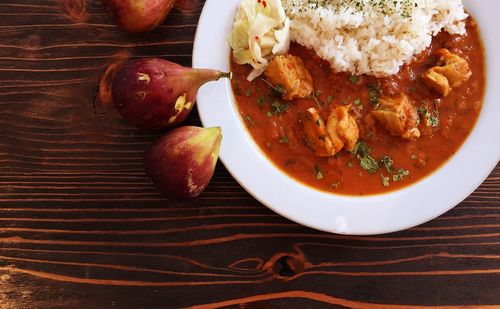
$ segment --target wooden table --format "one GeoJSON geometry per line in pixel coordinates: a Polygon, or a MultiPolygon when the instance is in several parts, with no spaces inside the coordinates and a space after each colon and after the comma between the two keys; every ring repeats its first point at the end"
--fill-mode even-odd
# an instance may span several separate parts
{"type": "MultiPolygon", "coordinates": [[[[0,308],[166,308],[202,305],[206,307],[241,304],[261,308],[281,307],[302,308],[332,304],[341,306],[390,308],[399,306],[500,305],[500,170],[499,166],[478,190],[452,211],[422,226],[398,233],[371,237],[351,237],[326,234],[299,226],[275,214],[260,204],[242,189],[222,166],[218,166],[214,179],[202,197],[184,204],[172,203],[162,198],[144,175],[142,164],[142,152],[158,135],[142,134],[123,121],[109,104],[103,91],[99,96],[98,81],[108,65],[130,56],[161,56],[184,65],[190,65],[193,40],[201,5],[196,14],[183,15],[174,10],[160,29],[148,35],[127,35],[111,24],[97,0],[1,0],[0,8],[0,308]]],[[[194,111],[187,124],[201,124],[194,111]]]]}

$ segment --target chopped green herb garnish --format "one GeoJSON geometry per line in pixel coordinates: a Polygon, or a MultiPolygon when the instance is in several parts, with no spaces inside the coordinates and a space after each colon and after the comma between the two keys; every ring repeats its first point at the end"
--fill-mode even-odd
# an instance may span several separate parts
{"type": "Polygon", "coordinates": [[[432,127],[436,127],[439,126],[439,118],[433,116],[431,117],[430,117],[427,123],[428,127],[429,125],[429,123],[432,127]]]}
{"type": "Polygon", "coordinates": [[[360,165],[363,169],[367,171],[371,174],[374,174],[379,168],[379,166],[377,162],[374,158],[369,155],[368,155],[360,159],[360,165]]]}
{"type": "Polygon", "coordinates": [[[280,137],[279,142],[279,143],[284,144],[288,144],[289,140],[289,138],[285,135],[284,135],[280,137]]]}
{"type": "Polygon", "coordinates": [[[360,162],[360,167],[372,174],[374,173],[380,168],[377,162],[371,155],[371,150],[367,144],[362,140],[359,140],[352,152],[353,155],[357,157],[360,162]]]}
{"type": "Polygon", "coordinates": [[[413,160],[416,160],[418,158],[417,155],[413,154],[409,157],[413,160]]]}
{"type": "Polygon", "coordinates": [[[403,169],[399,169],[393,176],[393,181],[396,182],[400,181],[404,179],[404,177],[408,176],[410,174],[408,170],[403,169]]]}
{"type": "Polygon", "coordinates": [[[424,117],[426,126],[431,127],[437,127],[439,124],[439,119],[436,114],[436,116],[435,116],[425,108],[423,107],[419,107],[418,110],[419,115],[422,117],[424,117]]]}
{"type": "Polygon", "coordinates": [[[313,168],[315,169],[316,177],[317,180],[322,180],[324,177],[320,167],[317,165],[313,168]]]}
{"type": "Polygon", "coordinates": [[[279,93],[280,94],[285,94],[286,92],[286,91],[283,86],[278,84],[279,85],[276,85],[273,89],[279,93]]]}
{"type": "Polygon", "coordinates": [[[286,91],[281,84],[280,86],[279,84],[275,86],[273,85],[265,79],[263,78],[260,79],[267,84],[271,89],[275,91],[278,96],[281,95],[286,94],[286,91]]]}
{"type": "Polygon", "coordinates": [[[386,155],[385,155],[381,157],[379,161],[380,166],[384,167],[387,171],[389,173],[395,172],[394,171],[393,161],[392,158],[386,155]]]}
{"type": "Polygon", "coordinates": [[[283,103],[279,101],[275,101],[271,104],[275,112],[279,113],[283,112],[288,109],[289,105],[287,103],[283,103]]]}
{"type": "Polygon", "coordinates": [[[259,106],[263,106],[265,102],[265,97],[263,96],[261,96],[257,98],[257,103],[259,106]]]}
{"type": "Polygon", "coordinates": [[[275,114],[279,114],[284,112],[289,108],[289,104],[287,103],[283,103],[277,100],[275,100],[271,105],[271,112],[270,110],[267,114],[269,117],[275,114]]]}
{"type": "Polygon", "coordinates": [[[376,84],[378,85],[368,85],[369,93],[369,101],[373,108],[378,108],[379,104],[379,97],[380,97],[382,93],[382,88],[381,90],[380,84],[376,84]]]}
{"type": "Polygon", "coordinates": [[[390,183],[390,181],[389,183],[390,178],[385,176],[381,174],[381,178],[383,186],[385,187],[389,187],[390,183]]]}
{"type": "Polygon", "coordinates": [[[359,76],[355,75],[352,75],[349,77],[349,81],[355,84],[358,83],[360,79],[359,76]]]}
{"type": "Polygon", "coordinates": [[[248,124],[252,123],[252,118],[248,115],[244,117],[246,118],[244,119],[248,122],[246,123],[250,123],[248,124]]]}
{"type": "Polygon", "coordinates": [[[252,90],[251,89],[247,89],[245,92],[245,94],[247,97],[251,96],[252,92],[252,90]]]}
{"type": "Polygon", "coordinates": [[[331,103],[333,100],[333,96],[331,95],[330,94],[327,98],[327,103],[331,103]]]}
{"type": "Polygon", "coordinates": [[[361,101],[359,98],[356,99],[352,102],[356,105],[360,105],[361,101]]]}
{"type": "Polygon", "coordinates": [[[352,154],[359,158],[370,154],[371,152],[371,150],[367,144],[362,140],[360,140],[355,146],[353,150],[352,149],[352,154]]]}

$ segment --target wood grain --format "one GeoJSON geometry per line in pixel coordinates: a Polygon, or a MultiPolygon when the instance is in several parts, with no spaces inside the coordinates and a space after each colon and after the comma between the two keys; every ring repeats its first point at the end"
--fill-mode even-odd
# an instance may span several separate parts
{"type": "MultiPolygon", "coordinates": [[[[286,307],[300,308],[334,306],[344,307],[407,308],[411,306],[500,306],[500,170],[498,166],[478,190],[450,212],[422,226],[395,234],[364,237],[331,235],[304,228],[275,214],[260,204],[241,188],[222,166],[218,166],[213,180],[205,193],[196,200],[181,204],[164,200],[145,177],[142,166],[142,152],[158,135],[138,132],[117,115],[98,86],[105,87],[107,81],[101,77],[109,65],[130,57],[160,56],[190,66],[193,39],[202,3],[193,14],[181,14],[174,9],[163,26],[148,35],[127,35],[111,24],[97,0],[5,0],[0,2],[0,308],[164,308],[198,306],[203,308],[244,306],[263,308],[286,307]]],[[[199,116],[194,112],[186,123],[199,126],[199,116]]]]}

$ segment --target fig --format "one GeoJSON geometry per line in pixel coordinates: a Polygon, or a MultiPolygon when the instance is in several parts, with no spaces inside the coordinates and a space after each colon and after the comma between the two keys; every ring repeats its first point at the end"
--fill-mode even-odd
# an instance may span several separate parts
{"type": "Polygon", "coordinates": [[[173,127],[183,122],[193,108],[198,90],[205,83],[223,78],[231,78],[231,73],[224,73],[217,70],[188,68],[160,58],[144,58],[129,62],[122,67],[114,79],[112,87],[112,99],[119,113],[131,123],[140,129],[148,131],[173,127]]]}
{"type": "Polygon", "coordinates": [[[144,159],[144,164],[147,175],[162,193],[170,200],[180,201],[195,198],[203,192],[212,178],[218,157],[222,138],[220,127],[205,128],[190,126],[182,126],[171,131],[157,141],[146,151],[144,159]]]}
{"type": "Polygon", "coordinates": [[[129,33],[138,33],[147,32],[153,30],[162,24],[171,10],[175,0],[101,0],[104,6],[108,15],[114,23],[129,33]]]}
{"type": "Polygon", "coordinates": [[[186,14],[191,14],[195,12],[200,1],[201,0],[178,0],[175,2],[175,6],[181,13],[186,14]]]}

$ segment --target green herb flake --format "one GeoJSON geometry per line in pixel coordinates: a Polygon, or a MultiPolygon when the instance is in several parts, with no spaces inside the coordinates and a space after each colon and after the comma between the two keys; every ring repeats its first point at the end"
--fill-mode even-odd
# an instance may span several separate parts
{"type": "Polygon", "coordinates": [[[282,85],[278,84],[279,85],[276,85],[273,89],[280,94],[286,94],[286,91],[282,85]]]}
{"type": "Polygon", "coordinates": [[[430,126],[435,127],[439,126],[439,118],[437,117],[431,116],[427,124],[429,126],[430,123],[430,126]]]}
{"type": "Polygon", "coordinates": [[[352,154],[358,158],[361,168],[367,171],[371,174],[375,173],[380,167],[378,163],[371,155],[371,150],[367,144],[362,140],[359,140],[352,152],[352,154]]]}
{"type": "Polygon", "coordinates": [[[314,169],[315,169],[316,177],[317,180],[322,180],[324,177],[320,167],[317,164],[314,169]]]}
{"type": "Polygon", "coordinates": [[[388,173],[393,173],[394,171],[394,167],[392,158],[386,155],[385,155],[381,157],[379,161],[380,166],[386,169],[388,173]]]}
{"type": "Polygon", "coordinates": [[[423,107],[419,107],[417,111],[418,111],[419,115],[424,118],[426,126],[429,127],[435,127],[439,126],[439,119],[437,115],[438,114],[434,115],[425,108],[423,107]]]}
{"type": "Polygon", "coordinates": [[[360,167],[367,171],[371,174],[373,174],[380,168],[377,162],[374,158],[369,155],[367,155],[360,160],[360,167]]]}
{"type": "Polygon", "coordinates": [[[357,157],[360,158],[364,156],[369,155],[371,152],[371,150],[367,144],[362,140],[360,140],[355,146],[353,150],[352,149],[352,154],[357,157]]]}
{"type": "Polygon", "coordinates": [[[330,104],[333,100],[333,96],[331,95],[330,94],[327,98],[327,103],[329,103],[330,104]]]}
{"type": "Polygon", "coordinates": [[[375,85],[371,84],[373,85],[368,85],[369,95],[369,101],[373,108],[377,109],[380,103],[379,100],[379,98],[382,94],[382,90],[380,86],[380,84],[375,85]]]}
{"type": "Polygon", "coordinates": [[[280,137],[279,142],[281,144],[288,144],[289,142],[289,138],[285,135],[284,135],[280,137]]]}
{"type": "Polygon", "coordinates": [[[257,102],[258,105],[262,107],[265,103],[265,97],[263,96],[259,96],[261,97],[258,97],[256,102],[257,102]]]}
{"type": "Polygon", "coordinates": [[[390,185],[390,181],[389,183],[390,178],[385,176],[381,174],[381,177],[382,183],[384,187],[389,187],[390,185]]]}
{"type": "Polygon", "coordinates": [[[418,159],[417,155],[413,154],[409,157],[413,160],[417,160],[418,159]]]}
{"type": "Polygon", "coordinates": [[[352,83],[356,84],[358,83],[360,79],[359,76],[355,75],[351,75],[349,78],[349,81],[352,83]]]}
{"type": "Polygon", "coordinates": [[[251,97],[252,91],[251,89],[247,89],[245,92],[245,96],[249,97],[250,95],[251,97]]]}
{"type": "Polygon", "coordinates": [[[251,124],[252,122],[252,118],[248,115],[244,117],[246,118],[244,119],[248,122],[247,123],[251,124]]]}
{"type": "Polygon", "coordinates": [[[361,101],[359,98],[357,99],[356,99],[352,102],[356,105],[360,105],[361,101]]]}
{"type": "Polygon", "coordinates": [[[260,79],[269,86],[275,93],[275,95],[279,96],[285,94],[286,94],[286,90],[284,89],[282,85],[279,84],[275,86],[273,85],[265,79],[263,78],[260,79]]]}
{"type": "Polygon", "coordinates": [[[289,108],[289,104],[280,102],[281,101],[275,100],[271,105],[271,110],[267,113],[268,117],[270,117],[275,114],[279,114],[284,112],[289,108]]]}
{"type": "Polygon", "coordinates": [[[399,169],[393,176],[393,180],[394,182],[398,182],[404,179],[404,177],[408,176],[411,173],[407,170],[403,169],[399,169]]]}

